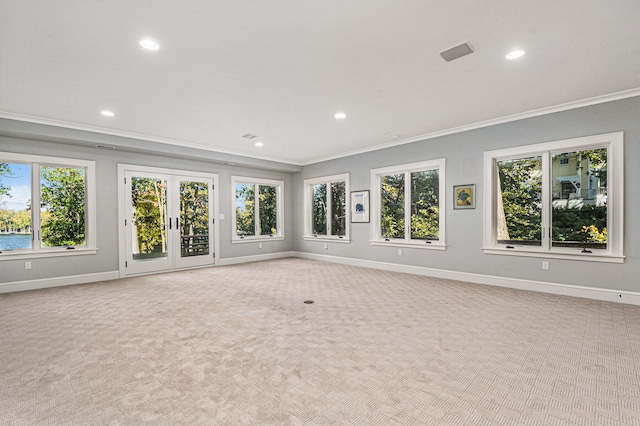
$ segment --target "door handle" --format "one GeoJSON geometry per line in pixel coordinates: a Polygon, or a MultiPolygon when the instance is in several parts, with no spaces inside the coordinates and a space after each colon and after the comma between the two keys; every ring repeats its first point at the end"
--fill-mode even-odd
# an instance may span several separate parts
{"type": "Polygon", "coordinates": [[[170,217],[168,221],[169,226],[169,230],[173,229],[172,228],[172,220],[170,217]]]}
{"type": "Polygon", "coordinates": [[[176,217],[176,230],[180,229],[179,228],[179,217],[176,217]]]}

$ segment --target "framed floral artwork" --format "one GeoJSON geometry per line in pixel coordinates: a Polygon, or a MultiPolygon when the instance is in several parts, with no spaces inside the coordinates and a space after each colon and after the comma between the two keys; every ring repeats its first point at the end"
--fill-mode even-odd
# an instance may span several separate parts
{"type": "Polygon", "coordinates": [[[465,185],[456,185],[453,187],[453,191],[454,209],[475,209],[476,201],[475,184],[469,184],[465,185]]]}

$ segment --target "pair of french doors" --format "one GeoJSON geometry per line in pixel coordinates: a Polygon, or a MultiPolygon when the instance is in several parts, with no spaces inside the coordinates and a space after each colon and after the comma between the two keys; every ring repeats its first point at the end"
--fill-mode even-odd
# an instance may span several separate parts
{"type": "Polygon", "coordinates": [[[146,170],[124,170],[124,192],[125,275],[149,273],[174,269],[209,265],[213,265],[215,260],[214,225],[214,179],[203,174],[194,175],[158,173],[146,170]]]}

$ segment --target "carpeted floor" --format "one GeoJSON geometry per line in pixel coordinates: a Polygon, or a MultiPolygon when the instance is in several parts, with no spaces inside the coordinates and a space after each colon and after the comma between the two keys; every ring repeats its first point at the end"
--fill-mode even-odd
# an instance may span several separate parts
{"type": "Polygon", "coordinates": [[[505,424],[541,425],[640,424],[640,307],[529,292],[297,259],[282,260],[161,274],[86,285],[0,295],[0,424],[132,424],[254,425],[305,424],[340,425],[505,424]]]}

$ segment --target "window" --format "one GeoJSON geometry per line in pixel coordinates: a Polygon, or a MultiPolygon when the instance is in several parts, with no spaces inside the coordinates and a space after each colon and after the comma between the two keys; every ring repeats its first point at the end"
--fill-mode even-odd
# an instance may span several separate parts
{"type": "Polygon", "coordinates": [[[494,151],[485,152],[485,253],[522,255],[622,262],[623,216],[623,133],[619,132],[494,151]]]}
{"type": "Polygon", "coordinates": [[[44,256],[65,254],[95,252],[95,163],[88,161],[18,154],[0,153],[0,258],[44,256]]]}
{"type": "Polygon", "coordinates": [[[445,171],[445,159],[436,160],[371,170],[372,194],[372,243],[383,245],[408,245],[427,248],[445,249],[445,236],[444,203],[445,185],[444,181],[445,171]]]}
{"type": "Polygon", "coordinates": [[[305,194],[305,239],[322,240],[334,240],[342,242],[349,242],[349,223],[347,203],[349,174],[342,174],[333,176],[304,180],[305,194]]]}
{"type": "Polygon", "coordinates": [[[282,239],[284,235],[282,227],[283,219],[283,206],[282,202],[283,182],[279,181],[238,177],[232,177],[233,197],[233,206],[235,204],[233,226],[233,242],[254,241],[258,239],[282,239]]]}

